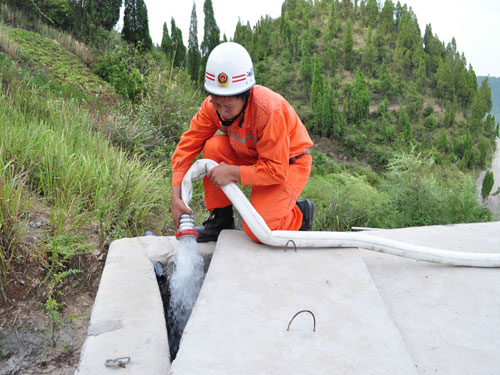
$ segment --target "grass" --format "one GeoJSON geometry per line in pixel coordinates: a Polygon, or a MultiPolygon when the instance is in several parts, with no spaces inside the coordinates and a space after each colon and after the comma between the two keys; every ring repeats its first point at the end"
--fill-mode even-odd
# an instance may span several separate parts
{"type": "Polygon", "coordinates": [[[42,235],[42,241],[31,256],[38,258],[41,265],[45,268],[48,297],[43,303],[50,317],[57,322],[60,306],[58,301],[59,291],[65,280],[80,272],[73,265],[77,256],[96,248],[104,248],[115,238],[142,235],[146,229],[160,234],[169,230],[169,177],[164,168],[146,162],[115,147],[99,129],[97,119],[88,107],[79,105],[79,101],[62,99],[57,87],[51,82],[20,68],[6,55],[0,55],[0,135],[2,141],[0,163],[0,191],[2,214],[0,223],[2,246],[0,252],[2,281],[6,279],[11,261],[23,261],[22,244],[29,206],[28,193],[49,207],[49,226],[42,235]],[[97,239],[94,243],[88,235],[92,228],[97,229],[97,239]]]}
{"type": "Polygon", "coordinates": [[[82,62],[78,56],[70,52],[54,40],[48,39],[39,34],[23,29],[16,29],[0,25],[0,49],[7,53],[13,58],[26,64],[32,72],[36,72],[39,77],[45,77],[55,87],[59,87],[59,94],[66,98],[72,98],[92,103],[97,102],[102,99],[114,99],[115,95],[107,82],[102,80],[91,72],[87,65],[82,62]]]}
{"type": "Polygon", "coordinates": [[[31,202],[25,191],[26,178],[26,174],[21,171],[17,171],[13,161],[5,159],[3,153],[3,146],[0,144],[0,290],[5,300],[5,283],[12,261],[25,258],[24,250],[22,245],[24,233],[27,222],[27,218],[31,202]]]}

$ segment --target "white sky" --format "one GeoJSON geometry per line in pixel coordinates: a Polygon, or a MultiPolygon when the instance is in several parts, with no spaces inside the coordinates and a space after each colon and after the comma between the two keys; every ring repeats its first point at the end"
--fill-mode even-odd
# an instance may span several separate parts
{"type": "MultiPolygon", "coordinates": [[[[418,19],[422,35],[425,31],[425,25],[430,23],[433,31],[445,45],[455,36],[457,49],[460,53],[464,52],[468,64],[472,64],[474,70],[478,76],[485,75],[500,77],[500,0],[404,0],[400,2],[411,6],[418,19]]],[[[238,18],[244,23],[249,20],[252,27],[261,16],[268,14],[274,18],[280,16],[283,0],[212,0],[215,18],[218,26],[221,30],[221,39],[224,32],[229,40],[233,36],[238,18]]],[[[182,31],[186,46],[189,33],[189,27],[193,2],[186,0],[145,0],[148,11],[150,33],[154,44],[160,44],[162,35],[163,22],[166,22],[170,33],[170,18],[174,17],[176,24],[182,31]]],[[[204,0],[194,0],[196,5],[198,24],[198,42],[201,43],[203,36],[203,6],[204,0]]],[[[383,5],[385,0],[378,0],[383,5]]],[[[392,0],[396,4],[398,0],[392,0]]]]}

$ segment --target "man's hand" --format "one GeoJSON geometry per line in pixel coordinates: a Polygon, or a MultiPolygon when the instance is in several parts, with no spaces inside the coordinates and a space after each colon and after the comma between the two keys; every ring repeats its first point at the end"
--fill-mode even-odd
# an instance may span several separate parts
{"type": "Polygon", "coordinates": [[[221,162],[219,165],[213,168],[208,172],[207,176],[215,186],[219,188],[229,183],[234,181],[238,181],[241,179],[240,174],[240,170],[239,166],[231,165],[226,164],[225,162],[221,162]]]}
{"type": "Polygon", "coordinates": [[[184,202],[181,198],[181,186],[172,186],[172,198],[171,202],[172,206],[172,218],[177,228],[179,227],[179,222],[181,214],[185,213],[186,214],[191,215],[193,214],[192,210],[187,207],[184,202]]]}

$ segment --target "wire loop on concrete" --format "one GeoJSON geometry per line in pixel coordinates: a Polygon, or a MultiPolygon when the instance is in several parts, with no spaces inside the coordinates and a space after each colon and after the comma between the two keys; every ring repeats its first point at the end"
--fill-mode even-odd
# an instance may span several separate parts
{"type": "Polygon", "coordinates": [[[286,244],[284,248],[285,253],[288,248],[288,246],[291,242],[293,244],[295,252],[297,252],[297,247],[295,243],[291,238],[286,244]]]}
{"type": "Polygon", "coordinates": [[[292,318],[289,323],[287,329],[287,331],[289,331],[291,323],[292,323],[296,316],[297,316],[300,314],[305,312],[310,313],[313,319],[313,332],[315,332],[316,326],[316,320],[315,316],[312,311],[308,310],[302,310],[298,312],[292,317],[292,318]]]}
{"type": "Polygon", "coordinates": [[[131,358],[129,357],[118,357],[120,358],[110,359],[109,359],[105,361],[105,365],[106,367],[115,368],[125,368],[127,364],[129,364],[131,360],[131,358]]]}

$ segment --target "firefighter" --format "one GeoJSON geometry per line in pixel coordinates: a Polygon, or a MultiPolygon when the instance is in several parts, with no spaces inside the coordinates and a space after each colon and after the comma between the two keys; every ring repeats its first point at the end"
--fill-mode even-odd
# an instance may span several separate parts
{"type": "MultiPolygon", "coordinates": [[[[252,60],[245,48],[233,41],[219,44],[210,54],[206,66],[204,88],[209,94],[192,120],[189,128],[182,136],[172,156],[172,217],[178,228],[181,213],[193,214],[181,199],[181,180],[196,157],[203,151],[203,157],[220,163],[203,178],[206,208],[212,212],[202,226],[195,228],[198,232],[198,242],[216,241],[222,229],[234,229],[234,221],[231,203],[219,187],[238,180],[244,186],[252,186],[250,202],[272,230],[312,230],[315,207],[313,201],[302,199],[297,201],[308,180],[312,162],[310,151],[313,143],[305,127],[293,108],[282,96],[263,86],[256,84],[252,60]]],[[[243,221],[243,230],[255,241],[259,241],[243,221]]]]}

